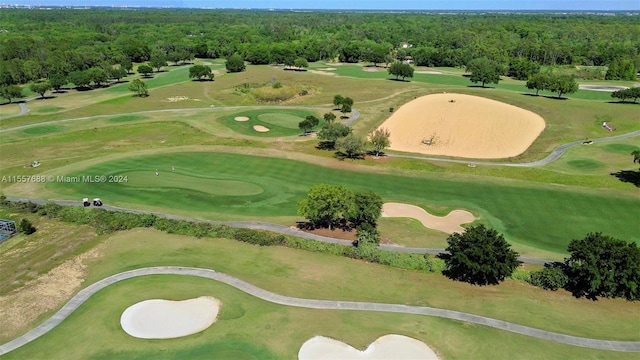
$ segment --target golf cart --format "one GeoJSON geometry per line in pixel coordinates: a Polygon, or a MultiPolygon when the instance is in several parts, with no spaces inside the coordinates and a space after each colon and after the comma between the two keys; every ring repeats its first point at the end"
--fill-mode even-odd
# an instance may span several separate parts
{"type": "Polygon", "coordinates": [[[103,204],[100,198],[94,198],[93,201],[93,205],[96,206],[102,206],[103,204]]]}
{"type": "Polygon", "coordinates": [[[90,203],[88,198],[83,198],[83,206],[86,207],[90,206],[90,203]]]}

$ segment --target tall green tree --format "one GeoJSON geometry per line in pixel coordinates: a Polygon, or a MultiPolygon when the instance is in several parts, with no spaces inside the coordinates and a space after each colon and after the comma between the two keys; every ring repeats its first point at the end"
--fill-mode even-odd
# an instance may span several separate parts
{"type": "Polygon", "coordinates": [[[466,71],[471,74],[470,81],[474,83],[481,83],[483,88],[487,84],[498,84],[500,80],[500,77],[504,71],[502,65],[485,57],[472,60],[466,67],[466,71]]]}
{"type": "Polygon", "coordinates": [[[557,93],[557,98],[561,98],[563,94],[570,94],[576,92],[579,87],[574,75],[552,75],[547,86],[547,90],[557,93]]]}
{"type": "Polygon", "coordinates": [[[129,58],[122,60],[120,64],[120,67],[126,71],[128,75],[133,69],[133,64],[129,58]]]}
{"type": "Polygon", "coordinates": [[[404,81],[407,77],[412,78],[414,74],[414,70],[411,65],[400,61],[396,61],[389,66],[388,71],[389,74],[395,76],[396,80],[401,76],[404,81]]]}
{"type": "Polygon", "coordinates": [[[363,157],[366,151],[365,149],[366,141],[365,139],[359,136],[355,136],[355,135],[351,133],[346,136],[336,140],[335,147],[341,154],[350,159],[359,158],[363,157]]]}
{"type": "Polygon", "coordinates": [[[149,62],[150,66],[156,69],[156,72],[160,72],[162,68],[168,65],[167,63],[167,59],[165,55],[160,53],[156,53],[154,54],[153,54],[149,62]]]}
{"type": "Polygon", "coordinates": [[[144,77],[150,77],[153,72],[153,68],[149,65],[145,64],[142,64],[138,66],[137,71],[139,73],[144,77]]]}
{"type": "Polygon", "coordinates": [[[335,148],[335,143],[338,138],[344,137],[351,133],[351,128],[339,123],[333,122],[331,123],[327,123],[322,127],[317,136],[319,140],[324,140],[326,148],[335,148]]]}
{"type": "Polygon", "coordinates": [[[333,122],[336,118],[336,116],[335,114],[331,112],[328,112],[324,114],[323,117],[326,122],[329,123],[333,122]]]}
{"type": "Polygon", "coordinates": [[[294,62],[293,66],[299,69],[304,69],[308,67],[308,63],[307,59],[300,57],[299,57],[295,59],[294,62]]]}
{"type": "Polygon", "coordinates": [[[525,86],[529,89],[536,89],[536,96],[539,96],[539,91],[547,88],[550,80],[550,75],[547,73],[539,73],[532,75],[527,81],[525,86]]]}
{"type": "Polygon", "coordinates": [[[51,85],[48,81],[46,81],[42,82],[32,83],[30,86],[31,91],[40,94],[41,98],[44,99],[45,97],[45,93],[50,90],[51,90],[52,86],[51,85]]]}
{"type": "Polygon", "coordinates": [[[54,73],[49,76],[49,82],[51,85],[53,90],[57,92],[61,90],[63,86],[67,84],[68,82],[67,78],[64,74],[58,73],[54,73]]]}
{"type": "Polygon", "coordinates": [[[344,98],[343,96],[338,94],[339,95],[334,95],[333,101],[333,105],[339,108],[342,104],[344,100],[344,98]]]}
{"type": "Polygon", "coordinates": [[[476,225],[468,228],[462,233],[453,233],[447,239],[448,246],[446,250],[449,254],[441,254],[446,266],[443,274],[451,279],[477,285],[496,285],[510,275],[521,263],[518,259],[518,253],[511,249],[509,243],[496,230],[487,228],[483,225],[476,225]]]}
{"type": "Polygon", "coordinates": [[[512,59],[509,65],[509,69],[507,75],[515,79],[520,80],[526,80],[536,74],[540,73],[540,65],[530,60],[523,58],[516,58],[512,59]]]}
{"type": "Polygon", "coordinates": [[[147,86],[142,80],[138,79],[134,79],[129,85],[128,89],[133,92],[139,97],[145,97],[149,95],[149,92],[147,86]]]}
{"type": "Polygon", "coordinates": [[[78,70],[70,73],[67,78],[69,82],[73,83],[76,87],[77,88],[87,88],[91,81],[91,79],[87,71],[78,70]]]}
{"type": "Polygon", "coordinates": [[[205,80],[203,79],[207,78],[211,81],[214,77],[214,74],[212,72],[210,67],[206,65],[194,65],[189,68],[189,78],[194,78],[200,81],[205,80]]]}
{"type": "Polygon", "coordinates": [[[314,227],[326,227],[331,229],[340,224],[340,220],[345,218],[350,214],[354,213],[355,205],[354,192],[342,185],[319,184],[314,186],[310,189],[306,199],[301,200],[298,204],[298,215],[306,218],[314,227]]]}
{"type": "Polygon", "coordinates": [[[377,228],[378,221],[382,213],[383,199],[376,193],[370,190],[369,190],[354,193],[355,206],[354,213],[349,216],[347,220],[353,224],[357,228],[361,228],[369,230],[377,228]]]}
{"type": "Polygon", "coordinates": [[[235,72],[241,72],[245,70],[246,68],[246,64],[245,66],[244,60],[240,55],[236,53],[228,57],[225,64],[227,71],[232,73],[235,72]]]}
{"type": "Polygon", "coordinates": [[[0,98],[2,98],[7,99],[11,104],[13,99],[21,98],[23,97],[22,93],[22,89],[17,85],[4,85],[0,86],[0,98]]]}
{"type": "Polygon", "coordinates": [[[391,145],[390,138],[390,132],[385,128],[379,128],[371,132],[369,136],[369,142],[371,143],[376,154],[376,157],[379,156],[380,152],[391,145]]]}
{"type": "Polygon", "coordinates": [[[567,288],[576,297],[586,297],[594,300],[598,297],[623,297],[629,300],[640,300],[640,251],[635,242],[627,242],[597,233],[590,233],[583,239],[578,240],[574,239],[569,243],[568,250],[570,257],[566,260],[568,281],[567,288]]]}

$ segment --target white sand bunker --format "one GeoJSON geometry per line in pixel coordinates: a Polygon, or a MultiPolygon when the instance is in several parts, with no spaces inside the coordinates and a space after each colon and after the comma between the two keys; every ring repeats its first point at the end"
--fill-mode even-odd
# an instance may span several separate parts
{"type": "Polygon", "coordinates": [[[261,125],[254,125],[253,128],[255,131],[260,132],[266,132],[270,131],[270,129],[261,125]]]}
{"type": "Polygon", "coordinates": [[[608,92],[612,92],[623,89],[627,89],[629,87],[624,86],[604,85],[595,85],[579,84],[579,89],[584,90],[599,91],[608,92]]]}
{"type": "Polygon", "coordinates": [[[423,209],[417,206],[401,203],[384,203],[382,209],[382,217],[400,217],[413,218],[421,222],[424,226],[428,228],[445,232],[450,234],[456,232],[462,233],[466,230],[459,225],[473,222],[475,219],[474,215],[467,211],[463,210],[453,210],[447,215],[443,217],[434,216],[423,209]]]}
{"type": "Polygon", "coordinates": [[[336,74],[336,73],[320,70],[310,70],[308,71],[315,74],[331,76],[335,76],[336,74]]]}
{"type": "Polygon", "coordinates": [[[298,355],[298,360],[359,360],[363,359],[372,360],[387,360],[391,359],[396,360],[437,360],[438,358],[435,352],[423,342],[406,336],[392,334],[380,337],[371,344],[363,351],[358,350],[340,341],[320,336],[315,336],[304,343],[300,349],[298,355]]]}
{"type": "Polygon", "coordinates": [[[379,127],[389,129],[391,145],[390,149],[399,151],[470,158],[495,159],[513,157],[525,152],[545,128],[545,123],[542,117],[530,111],[505,103],[476,96],[446,93],[429,95],[418,98],[402,106],[379,127]]]}
{"type": "Polygon", "coordinates": [[[244,122],[250,120],[250,118],[245,116],[238,116],[234,118],[235,121],[244,122]]]}
{"type": "Polygon", "coordinates": [[[202,297],[180,301],[173,301],[157,299],[146,300],[135,304],[126,309],[122,314],[120,321],[122,327],[125,332],[133,337],[145,339],[165,339],[181,337],[197,333],[204,330],[213,324],[216,320],[220,304],[218,300],[212,297],[202,297]]]}

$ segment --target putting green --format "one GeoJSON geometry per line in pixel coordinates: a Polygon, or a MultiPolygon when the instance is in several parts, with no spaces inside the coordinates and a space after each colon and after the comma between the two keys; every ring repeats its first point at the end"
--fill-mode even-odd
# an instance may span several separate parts
{"type": "Polygon", "coordinates": [[[343,184],[355,190],[371,189],[378,193],[387,201],[407,202],[428,209],[433,206],[451,209],[458,208],[466,209],[480,217],[480,221],[499,230],[511,241],[536,248],[564,254],[570,239],[582,238],[589,232],[599,232],[628,241],[640,242],[640,226],[637,222],[637,209],[640,205],[640,199],[608,192],[577,190],[520,182],[506,182],[467,180],[438,176],[407,176],[387,174],[375,174],[322,167],[292,160],[235,154],[195,152],[191,153],[174,153],[133,157],[98,164],[69,175],[129,175],[128,183],[47,183],[45,188],[68,198],[81,198],[85,194],[101,197],[107,204],[150,207],[170,213],[190,214],[235,220],[240,216],[275,221],[280,217],[291,217],[296,215],[297,202],[305,197],[310,186],[320,183],[343,184]],[[175,177],[165,170],[157,178],[154,174],[155,169],[171,169],[172,164],[180,165],[175,177]]]}
{"type": "Polygon", "coordinates": [[[260,121],[266,122],[270,124],[292,129],[298,129],[298,124],[305,119],[295,115],[283,113],[264,113],[257,116],[260,121]]]}
{"type": "Polygon", "coordinates": [[[194,191],[212,195],[243,196],[254,195],[262,193],[263,189],[258,185],[248,182],[232,180],[226,180],[189,174],[183,174],[172,172],[158,172],[158,176],[155,175],[155,171],[129,171],[127,172],[119,173],[117,178],[126,178],[126,182],[122,182],[121,186],[137,188],[134,191],[142,191],[149,189],[155,192],[171,189],[180,189],[194,191]]]}
{"type": "Polygon", "coordinates": [[[567,165],[568,165],[575,168],[583,170],[593,170],[601,168],[605,167],[604,166],[604,164],[599,161],[591,159],[573,159],[575,160],[571,160],[567,161],[567,165]]]}
{"type": "Polygon", "coordinates": [[[603,146],[603,149],[609,152],[618,153],[628,155],[626,154],[631,154],[631,152],[638,150],[640,150],[640,147],[630,144],[614,143],[610,143],[612,144],[607,144],[603,146]]]}

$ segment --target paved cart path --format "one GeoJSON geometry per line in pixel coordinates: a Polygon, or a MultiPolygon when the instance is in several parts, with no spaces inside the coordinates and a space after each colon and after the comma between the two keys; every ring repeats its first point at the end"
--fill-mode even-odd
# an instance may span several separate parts
{"type": "Polygon", "coordinates": [[[614,351],[633,352],[640,352],[640,342],[612,341],[578,337],[551,332],[477,315],[456,311],[427,307],[395,304],[307,299],[284,296],[271,292],[229,275],[208,269],[184,267],[167,266],[142,268],[115,274],[90,285],[79,292],[54,315],[29,332],[11,341],[0,346],[0,355],[5,354],[22,346],[36,339],[50,331],[63,321],[94,294],[108,286],[127,279],[149,275],[177,275],[194,276],[219,281],[260,299],[266,301],[282,305],[313,309],[389,312],[431,316],[439,317],[477,324],[524,335],[571,345],[589,348],[614,351]]]}

